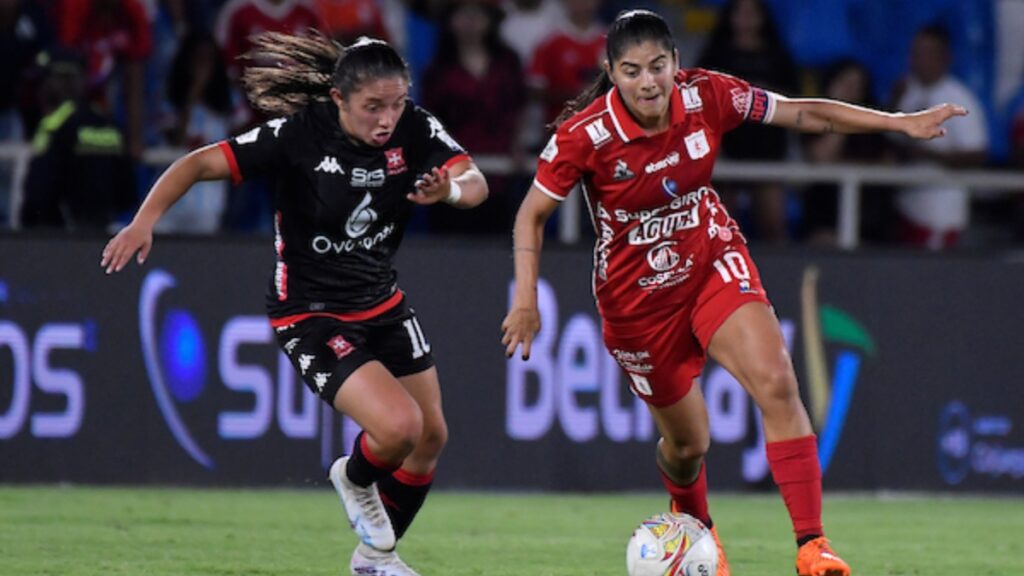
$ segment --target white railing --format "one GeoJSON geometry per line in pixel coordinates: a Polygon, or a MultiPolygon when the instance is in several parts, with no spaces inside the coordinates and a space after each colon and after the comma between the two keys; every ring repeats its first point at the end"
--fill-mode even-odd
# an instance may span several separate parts
{"type": "MultiPolygon", "coordinates": [[[[1024,172],[1012,171],[972,170],[954,171],[937,167],[861,165],[853,164],[827,164],[739,162],[721,160],[717,162],[713,177],[718,181],[749,182],[782,182],[794,184],[833,183],[839,185],[840,197],[837,217],[839,245],[845,249],[855,249],[859,244],[860,196],[863,185],[907,186],[940,183],[960,185],[973,190],[1024,192],[1024,172]]],[[[0,144],[0,161],[14,162],[14,183],[11,200],[12,228],[17,226],[16,215],[21,203],[23,183],[31,153],[29,146],[19,144],[0,144]]],[[[559,237],[564,243],[579,242],[581,225],[580,195],[572,194],[561,211],[559,237]]],[[[533,163],[517,164],[508,156],[473,156],[476,163],[485,173],[499,175],[533,173],[533,163]]],[[[146,151],[142,161],[153,166],[166,166],[185,153],[185,150],[173,148],[154,148],[146,151]]]]}

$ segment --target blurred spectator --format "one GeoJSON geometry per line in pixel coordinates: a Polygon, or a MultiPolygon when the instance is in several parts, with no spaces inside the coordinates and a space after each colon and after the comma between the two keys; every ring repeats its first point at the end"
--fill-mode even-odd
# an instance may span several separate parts
{"type": "MultiPolygon", "coordinates": [[[[519,60],[524,67],[530,66],[537,48],[553,34],[563,27],[566,18],[562,0],[505,0],[503,5],[506,16],[501,26],[500,32],[502,40],[518,54],[519,60]]],[[[544,141],[544,108],[538,101],[534,100],[527,103],[523,111],[522,128],[518,133],[518,147],[532,151],[540,148],[544,141]]]]}
{"type": "Polygon", "coordinates": [[[144,65],[152,47],[151,31],[143,6],[136,0],[63,0],[60,5],[59,35],[62,44],[82,52],[86,58],[86,96],[108,114],[117,111],[118,99],[113,94],[120,90],[128,141],[128,149],[134,158],[140,158],[143,148],[144,65]]]}
{"type": "MultiPolygon", "coordinates": [[[[166,139],[170,145],[193,149],[208,143],[226,139],[229,135],[229,125],[233,104],[232,91],[223,58],[213,36],[206,32],[194,31],[183,37],[172,63],[167,85],[167,99],[173,110],[172,120],[166,139]]],[[[226,202],[226,184],[220,181],[198,183],[165,213],[156,226],[157,232],[212,233],[218,230],[226,202]]]]}
{"type": "Polygon", "coordinates": [[[259,32],[269,31],[293,34],[301,34],[310,28],[323,29],[322,21],[310,0],[231,0],[224,5],[217,19],[215,30],[216,38],[223,51],[230,76],[236,79],[240,77],[242,65],[238,58],[251,48],[250,36],[259,32]]]}
{"type": "MultiPolygon", "coordinates": [[[[760,87],[791,96],[797,92],[799,80],[795,64],[779,35],[775,22],[761,0],[731,0],[725,5],[696,66],[736,75],[760,87]]],[[[746,123],[725,135],[722,142],[723,157],[736,160],[753,161],[781,161],[787,158],[789,137],[783,129],[760,124],[746,123]]],[[[787,238],[786,221],[786,194],[783,186],[776,184],[765,184],[752,188],[753,236],[762,240],[781,242],[787,238]]],[[[748,202],[742,193],[743,188],[723,187],[723,198],[731,210],[736,210],[748,202]]],[[[739,211],[738,218],[744,215],[739,211]]]]}
{"type": "Polygon", "coordinates": [[[136,196],[132,163],[128,154],[123,134],[111,119],[93,107],[83,97],[83,64],[74,53],[56,52],[45,57],[46,71],[40,95],[46,116],[42,119],[33,141],[33,155],[25,182],[25,197],[21,212],[22,227],[59,227],[69,230],[107,230],[116,220],[118,215],[135,206],[136,196]]]}
{"type": "Polygon", "coordinates": [[[390,38],[384,23],[381,8],[376,0],[314,0],[315,8],[323,20],[327,31],[331,37],[346,45],[351,44],[362,35],[389,41],[390,38]]]}
{"type": "MultiPolygon", "coordinates": [[[[0,0],[0,142],[19,142],[25,139],[38,121],[39,113],[32,90],[27,88],[32,85],[25,80],[37,54],[51,42],[51,32],[45,15],[40,7],[26,0],[0,0]]],[[[14,162],[0,158],[0,228],[6,228],[11,222],[11,193],[14,174],[14,162]]]]}
{"type": "Polygon", "coordinates": [[[565,0],[567,21],[536,49],[528,74],[529,82],[536,92],[545,109],[544,123],[551,123],[559,115],[565,102],[578,96],[592,81],[598,73],[604,57],[605,27],[597,18],[600,0],[565,0]]]}
{"type": "Polygon", "coordinates": [[[518,54],[520,62],[527,64],[531,62],[536,48],[561,27],[565,20],[565,12],[561,0],[506,0],[503,5],[505,17],[500,29],[501,39],[518,54]]]}
{"type": "Polygon", "coordinates": [[[38,5],[27,0],[0,0],[0,141],[17,141],[32,133],[38,120],[38,111],[34,103],[20,101],[28,95],[24,90],[26,72],[32,68],[36,55],[49,46],[53,40],[51,28],[44,12],[38,5]]]}
{"type": "MultiPolygon", "coordinates": [[[[828,133],[824,134],[804,134],[802,140],[805,159],[812,163],[870,163],[883,161],[886,149],[886,139],[880,134],[850,134],[828,133]]],[[[805,189],[803,201],[802,238],[816,245],[835,246],[837,238],[838,184],[815,184],[805,189]]],[[[870,72],[863,64],[855,60],[842,60],[827,69],[821,79],[824,97],[874,108],[878,107],[874,99],[870,72]]],[[[861,238],[867,241],[886,242],[890,240],[890,224],[893,215],[891,195],[884,190],[867,187],[861,197],[861,238]]]]}
{"type": "MultiPolygon", "coordinates": [[[[425,75],[422,97],[423,106],[436,114],[458,142],[476,154],[517,154],[516,145],[520,116],[526,100],[526,89],[520,62],[515,52],[502,42],[498,32],[502,13],[493,3],[481,0],[452,3],[444,14],[444,23],[434,63],[425,75]]],[[[509,193],[509,178],[489,177],[490,199],[471,213],[442,205],[432,206],[430,212],[431,229],[441,231],[493,233],[508,232],[522,195],[509,193]]]]}
{"type": "Polygon", "coordinates": [[[409,66],[412,83],[410,87],[410,96],[418,103],[421,99],[421,80],[426,70],[434,60],[440,29],[438,22],[441,12],[446,4],[445,0],[410,0],[407,4],[404,20],[405,49],[402,53],[409,66]]]}
{"type": "MultiPolygon", "coordinates": [[[[928,25],[916,34],[911,48],[909,75],[897,89],[896,109],[907,112],[924,109],[947,102],[964,106],[969,112],[969,116],[951,119],[946,125],[946,136],[927,141],[902,141],[903,151],[910,159],[926,164],[938,164],[950,167],[978,167],[984,165],[988,144],[988,137],[985,112],[978,100],[965,85],[949,73],[951,58],[949,38],[944,28],[928,25]]],[[[903,220],[902,238],[905,243],[935,250],[955,245],[969,222],[969,191],[962,187],[950,185],[929,185],[902,191],[897,198],[897,206],[903,220]]]]}

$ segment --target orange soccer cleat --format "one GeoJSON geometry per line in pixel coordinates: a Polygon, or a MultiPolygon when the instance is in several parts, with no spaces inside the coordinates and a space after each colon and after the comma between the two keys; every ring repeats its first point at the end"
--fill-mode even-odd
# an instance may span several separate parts
{"type": "Polygon", "coordinates": [[[807,542],[799,548],[796,563],[796,569],[798,576],[851,576],[851,567],[832,550],[827,539],[823,536],[807,542]]]}
{"type": "Polygon", "coordinates": [[[718,566],[716,576],[730,576],[730,572],[725,553],[718,536],[716,528],[712,526],[711,533],[714,538],[718,554],[718,566]]]}

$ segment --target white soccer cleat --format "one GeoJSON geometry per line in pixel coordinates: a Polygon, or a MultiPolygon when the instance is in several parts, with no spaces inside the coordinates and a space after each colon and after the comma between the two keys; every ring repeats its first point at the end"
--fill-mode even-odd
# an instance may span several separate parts
{"type": "Polygon", "coordinates": [[[352,556],[350,566],[352,575],[359,576],[418,576],[420,575],[404,563],[394,551],[382,552],[369,547],[361,543],[356,548],[352,556]]]}
{"type": "Polygon", "coordinates": [[[352,483],[347,477],[346,468],[349,457],[338,458],[332,465],[329,472],[329,478],[341,500],[352,528],[366,546],[381,552],[387,552],[394,549],[396,540],[393,528],[380,497],[376,484],[363,488],[352,483]]]}

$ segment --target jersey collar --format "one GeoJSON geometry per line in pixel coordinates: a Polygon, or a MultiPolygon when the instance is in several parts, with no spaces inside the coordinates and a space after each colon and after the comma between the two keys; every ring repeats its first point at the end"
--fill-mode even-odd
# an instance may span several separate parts
{"type": "MultiPolygon", "coordinates": [[[[617,87],[613,87],[605,96],[606,105],[609,110],[612,121],[621,139],[626,142],[647,136],[642,128],[638,125],[629,112],[620,95],[617,87]]],[[[685,116],[685,111],[680,90],[674,85],[670,95],[670,126],[681,123],[685,116]]]]}

